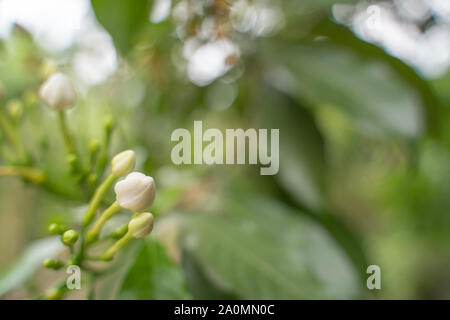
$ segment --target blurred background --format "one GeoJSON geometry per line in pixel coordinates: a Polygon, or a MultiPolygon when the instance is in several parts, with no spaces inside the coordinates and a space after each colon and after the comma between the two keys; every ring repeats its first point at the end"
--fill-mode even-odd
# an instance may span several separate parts
{"type": "MultiPolygon", "coordinates": [[[[43,259],[61,249],[47,234],[48,223],[78,224],[88,200],[69,177],[63,142],[56,121],[56,114],[37,99],[38,86],[56,69],[73,78],[78,95],[76,108],[69,110],[68,123],[78,149],[88,159],[87,147],[92,139],[102,140],[104,118],[112,116],[116,120],[108,156],[128,148],[137,151],[138,169],[154,177],[159,191],[153,210],[157,220],[152,238],[141,242],[122,257],[119,270],[99,285],[96,298],[145,299],[233,298],[250,299],[351,299],[450,299],[450,1],[442,0],[355,1],[351,0],[209,0],[205,1],[185,0],[0,0],[0,113],[17,131],[22,147],[32,155],[34,167],[44,170],[51,178],[52,188],[44,189],[13,177],[0,177],[0,297],[5,299],[32,298],[57,280],[40,266],[43,259]],[[170,158],[172,130],[179,128],[193,129],[193,120],[202,120],[204,128],[280,128],[280,172],[274,176],[260,176],[257,165],[173,165],[170,158]],[[381,267],[381,290],[366,289],[366,268],[373,263],[381,267]]],[[[5,131],[0,130],[0,165],[7,165],[10,148],[5,131]]],[[[116,221],[128,218],[124,212],[116,221]]]]}

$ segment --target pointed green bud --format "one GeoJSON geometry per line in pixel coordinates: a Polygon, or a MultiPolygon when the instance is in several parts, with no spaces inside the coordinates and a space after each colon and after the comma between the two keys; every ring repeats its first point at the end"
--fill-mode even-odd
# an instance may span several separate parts
{"type": "Polygon", "coordinates": [[[6,107],[11,118],[16,121],[20,119],[22,116],[24,107],[22,101],[18,99],[13,99],[9,101],[6,107]]]}
{"type": "Polygon", "coordinates": [[[47,268],[56,270],[61,268],[63,265],[63,263],[61,261],[52,259],[47,259],[43,261],[43,266],[47,268]]]}
{"type": "Polygon", "coordinates": [[[23,99],[26,107],[29,108],[34,108],[37,102],[37,96],[34,90],[27,90],[23,96],[23,99]]]}
{"type": "Polygon", "coordinates": [[[67,155],[67,161],[70,167],[70,173],[75,173],[77,171],[78,163],[78,159],[77,155],[71,153],[67,155]]]}
{"type": "Polygon", "coordinates": [[[99,141],[96,139],[92,139],[89,143],[89,150],[91,154],[94,154],[98,152],[100,147],[99,141]]]}
{"type": "Polygon", "coordinates": [[[69,165],[73,167],[77,163],[78,159],[76,155],[72,153],[70,153],[67,157],[67,161],[69,165]]]}
{"type": "Polygon", "coordinates": [[[63,293],[62,289],[58,288],[51,288],[53,289],[49,289],[45,294],[45,298],[49,300],[60,300],[62,297],[63,293]]]}
{"type": "Polygon", "coordinates": [[[141,213],[136,215],[130,220],[130,221],[128,225],[128,232],[135,238],[141,238],[145,237],[150,234],[153,228],[154,220],[153,215],[150,213],[141,213]]]}
{"type": "Polygon", "coordinates": [[[135,152],[131,150],[127,150],[120,153],[113,157],[111,161],[111,170],[116,177],[121,177],[126,175],[132,171],[134,169],[135,165],[136,155],[135,157],[135,152]]]}
{"type": "Polygon", "coordinates": [[[73,229],[66,231],[62,236],[62,242],[67,245],[71,245],[75,244],[78,239],[78,233],[74,230],[73,229]]]}
{"type": "Polygon", "coordinates": [[[89,174],[89,175],[87,179],[90,184],[93,185],[97,182],[98,176],[96,174],[93,173],[89,174]]]}
{"type": "Polygon", "coordinates": [[[49,225],[48,230],[50,234],[60,235],[67,231],[67,227],[63,225],[54,223],[53,223],[49,225]]]}
{"type": "Polygon", "coordinates": [[[103,123],[104,127],[107,131],[111,131],[113,128],[115,124],[115,122],[113,116],[110,114],[109,114],[104,118],[103,123]]]}

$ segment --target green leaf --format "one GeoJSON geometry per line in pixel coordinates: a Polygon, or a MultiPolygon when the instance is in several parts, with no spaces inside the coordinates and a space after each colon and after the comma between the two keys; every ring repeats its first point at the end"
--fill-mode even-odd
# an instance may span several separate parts
{"type": "Polygon", "coordinates": [[[276,69],[268,77],[275,83],[289,82],[285,89],[292,93],[300,102],[311,106],[318,107],[325,105],[339,108],[348,114],[352,119],[356,128],[379,134],[387,133],[407,138],[415,138],[422,133],[423,106],[418,92],[407,84],[403,79],[386,64],[380,61],[364,59],[355,52],[339,46],[318,42],[307,44],[277,44],[277,50],[272,50],[272,61],[275,56],[284,69],[276,69]]]}
{"type": "Polygon", "coordinates": [[[324,189],[326,168],[323,137],[319,131],[311,114],[297,102],[287,95],[266,85],[263,90],[258,89],[253,103],[262,121],[260,127],[267,128],[280,128],[279,172],[275,177],[299,204],[315,211],[320,211],[324,205],[324,189]]]}
{"type": "Polygon", "coordinates": [[[97,280],[95,288],[95,299],[106,300],[116,299],[119,293],[124,280],[135,261],[136,256],[144,243],[143,241],[133,241],[133,242],[120,252],[120,253],[114,260],[113,264],[110,269],[97,280]]]}
{"type": "Polygon", "coordinates": [[[117,48],[124,54],[128,52],[142,27],[148,22],[150,6],[148,0],[135,0],[131,1],[115,0],[92,0],[92,6],[98,20],[111,35],[117,48]]]}
{"type": "Polygon", "coordinates": [[[323,19],[312,31],[315,37],[325,37],[327,42],[354,52],[360,58],[372,63],[375,61],[387,66],[405,83],[420,94],[420,102],[425,107],[426,127],[427,133],[435,137],[439,137],[440,133],[439,126],[436,125],[440,118],[440,114],[442,110],[440,101],[436,96],[429,83],[418,75],[414,69],[406,64],[401,60],[390,55],[381,48],[357,38],[347,27],[333,23],[327,19],[323,19]]]}
{"type": "Polygon", "coordinates": [[[225,288],[221,288],[209,278],[205,271],[197,260],[193,253],[187,250],[182,250],[182,263],[185,275],[187,280],[188,286],[194,298],[195,299],[206,300],[204,299],[215,300],[232,300],[237,298],[234,294],[225,288]]]}
{"type": "Polygon", "coordinates": [[[20,27],[16,26],[13,31],[8,41],[0,40],[0,95],[4,100],[20,96],[29,88],[35,86],[39,83],[39,66],[40,64],[39,51],[35,45],[32,38],[25,30],[20,27]]]}
{"type": "Polygon", "coordinates": [[[211,282],[242,299],[301,299],[356,298],[361,297],[362,284],[358,273],[342,249],[321,226],[309,218],[301,215],[279,203],[265,198],[252,198],[245,201],[227,198],[228,207],[219,214],[206,215],[198,214],[185,214],[181,216],[184,234],[181,241],[186,250],[196,257],[211,282]]]}
{"type": "Polygon", "coordinates": [[[10,267],[9,271],[3,273],[0,277],[0,296],[19,286],[29,279],[39,267],[41,267],[44,259],[49,258],[53,258],[62,248],[62,244],[58,236],[38,240],[31,243],[25,250],[20,258],[10,267]]]}
{"type": "Polygon", "coordinates": [[[128,272],[120,290],[119,299],[190,299],[191,297],[187,289],[182,269],[171,261],[167,255],[164,248],[156,241],[149,238],[140,250],[134,263],[128,272]]]}

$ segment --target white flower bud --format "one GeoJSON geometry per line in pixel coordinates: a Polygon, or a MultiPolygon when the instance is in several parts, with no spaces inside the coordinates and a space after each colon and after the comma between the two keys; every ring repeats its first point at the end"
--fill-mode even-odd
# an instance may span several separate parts
{"type": "Polygon", "coordinates": [[[58,110],[62,110],[67,109],[72,107],[74,103],[76,95],[73,85],[70,79],[65,75],[61,73],[55,73],[46,80],[42,85],[39,90],[39,95],[42,100],[51,107],[58,110]]]}
{"type": "Polygon", "coordinates": [[[113,173],[116,177],[120,177],[124,176],[129,173],[134,169],[135,165],[135,152],[131,150],[127,150],[118,154],[114,157],[113,158],[111,162],[111,169],[113,173]]]}
{"type": "Polygon", "coordinates": [[[139,213],[139,214],[132,218],[129,223],[128,226],[128,232],[135,238],[141,238],[145,237],[149,234],[150,234],[153,228],[154,219],[152,214],[150,213],[139,213]]]}
{"type": "Polygon", "coordinates": [[[132,172],[124,179],[116,183],[115,187],[116,199],[120,206],[135,212],[139,212],[147,210],[153,203],[155,196],[156,189],[155,188],[155,184],[153,178],[138,172],[132,172]]]}

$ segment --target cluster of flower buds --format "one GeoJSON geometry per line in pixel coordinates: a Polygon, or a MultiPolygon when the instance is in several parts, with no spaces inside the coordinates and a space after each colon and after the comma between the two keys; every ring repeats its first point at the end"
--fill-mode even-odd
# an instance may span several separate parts
{"type": "MultiPolygon", "coordinates": [[[[94,195],[94,200],[86,212],[84,223],[86,227],[92,220],[92,216],[95,212],[103,195],[115,179],[127,175],[124,179],[116,183],[114,189],[116,196],[116,201],[103,212],[87,233],[86,240],[87,244],[95,242],[98,238],[102,228],[109,219],[122,209],[126,209],[136,213],[141,213],[149,209],[152,205],[154,201],[156,191],[154,179],[151,177],[139,172],[130,172],[134,169],[135,163],[135,152],[128,150],[117,154],[111,161],[111,174],[99,188],[98,200],[94,195]]],[[[128,240],[138,233],[126,233],[119,241],[121,246],[124,244],[124,238],[128,240]]],[[[151,216],[151,213],[146,213],[145,217],[151,216]]],[[[153,218],[150,222],[153,223],[153,218]]]]}
{"type": "MultiPolygon", "coordinates": [[[[58,72],[50,75],[39,89],[39,96],[46,104],[57,112],[61,131],[67,150],[67,161],[70,167],[70,172],[82,188],[89,182],[93,194],[83,218],[82,228],[80,232],[59,224],[50,224],[49,232],[60,237],[62,243],[69,248],[71,256],[66,262],[53,259],[46,259],[42,264],[47,268],[56,270],[68,264],[74,264],[83,267],[83,262],[87,259],[110,261],[117,252],[135,238],[142,238],[150,234],[153,228],[154,219],[152,214],[145,211],[151,208],[154,201],[156,192],[154,179],[139,172],[134,172],[136,161],[135,151],[126,150],[113,157],[110,163],[110,174],[93,190],[97,184],[98,178],[102,176],[108,163],[107,148],[114,125],[114,121],[111,116],[104,121],[104,139],[100,142],[93,139],[88,146],[89,156],[88,166],[84,167],[86,162],[81,160],[72,142],[66,121],[66,111],[75,105],[76,93],[70,78],[62,73],[58,72]],[[104,225],[118,212],[123,209],[129,210],[134,213],[128,224],[124,225],[111,235],[107,235],[104,239],[114,239],[114,243],[99,257],[89,257],[89,246],[98,240],[104,225]],[[99,215],[97,214],[106,194],[113,185],[116,196],[115,201],[99,215]]],[[[60,288],[51,288],[45,296],[50,299],[60,299],[64,291],[60,288]]],[[[12,104],[10,108],[12,114],[20,117],[20,105],[12,104]]]]}
{"type": "MultiPolygon", "coordinates": [[[[152,214],[148,212],[142,212],[149,209],[154,202],[156,189],[154,179],[151,177],[139,172],[133,172],[136,158],[133,150],[126,150],[116,155],[111,162],[111,171],[109,175],[97,189],[84,216],[82,232],[78,252],[75,253],[74,247],[80,237],[78,233],[74,230],[58,224],[50,224],[49,229],[50,233],[60,235],[63,243],[70,248],[73,253],[70,263],[79,264],[85,259],[89,259],[86,252],[88,246],[97,241],[104,225],[109,219],[122,209],[126,209],[135,213],[131,218],[128,224],[113,232],[113,236],[108,235],[106,238],[117,240],[97,259],[107,261],[112,260],[116,253],[131,241],[136,238],[143,238],[150,234],[153,228],[154,218],[152,214]],[[117,182],[114,187],[116,195],[116,201],[111,205],[95,220],[97,211],[105,194],[115,181],[122,177],[126,178],[117,182]]],[[[46,259],[43,264],[47,268],[56,270],[62,267],[64,263],[58,260],[46,259]]],[[[48,298],[60,298],[60,296],[51,295],[47,294],[48,298]]]]}

